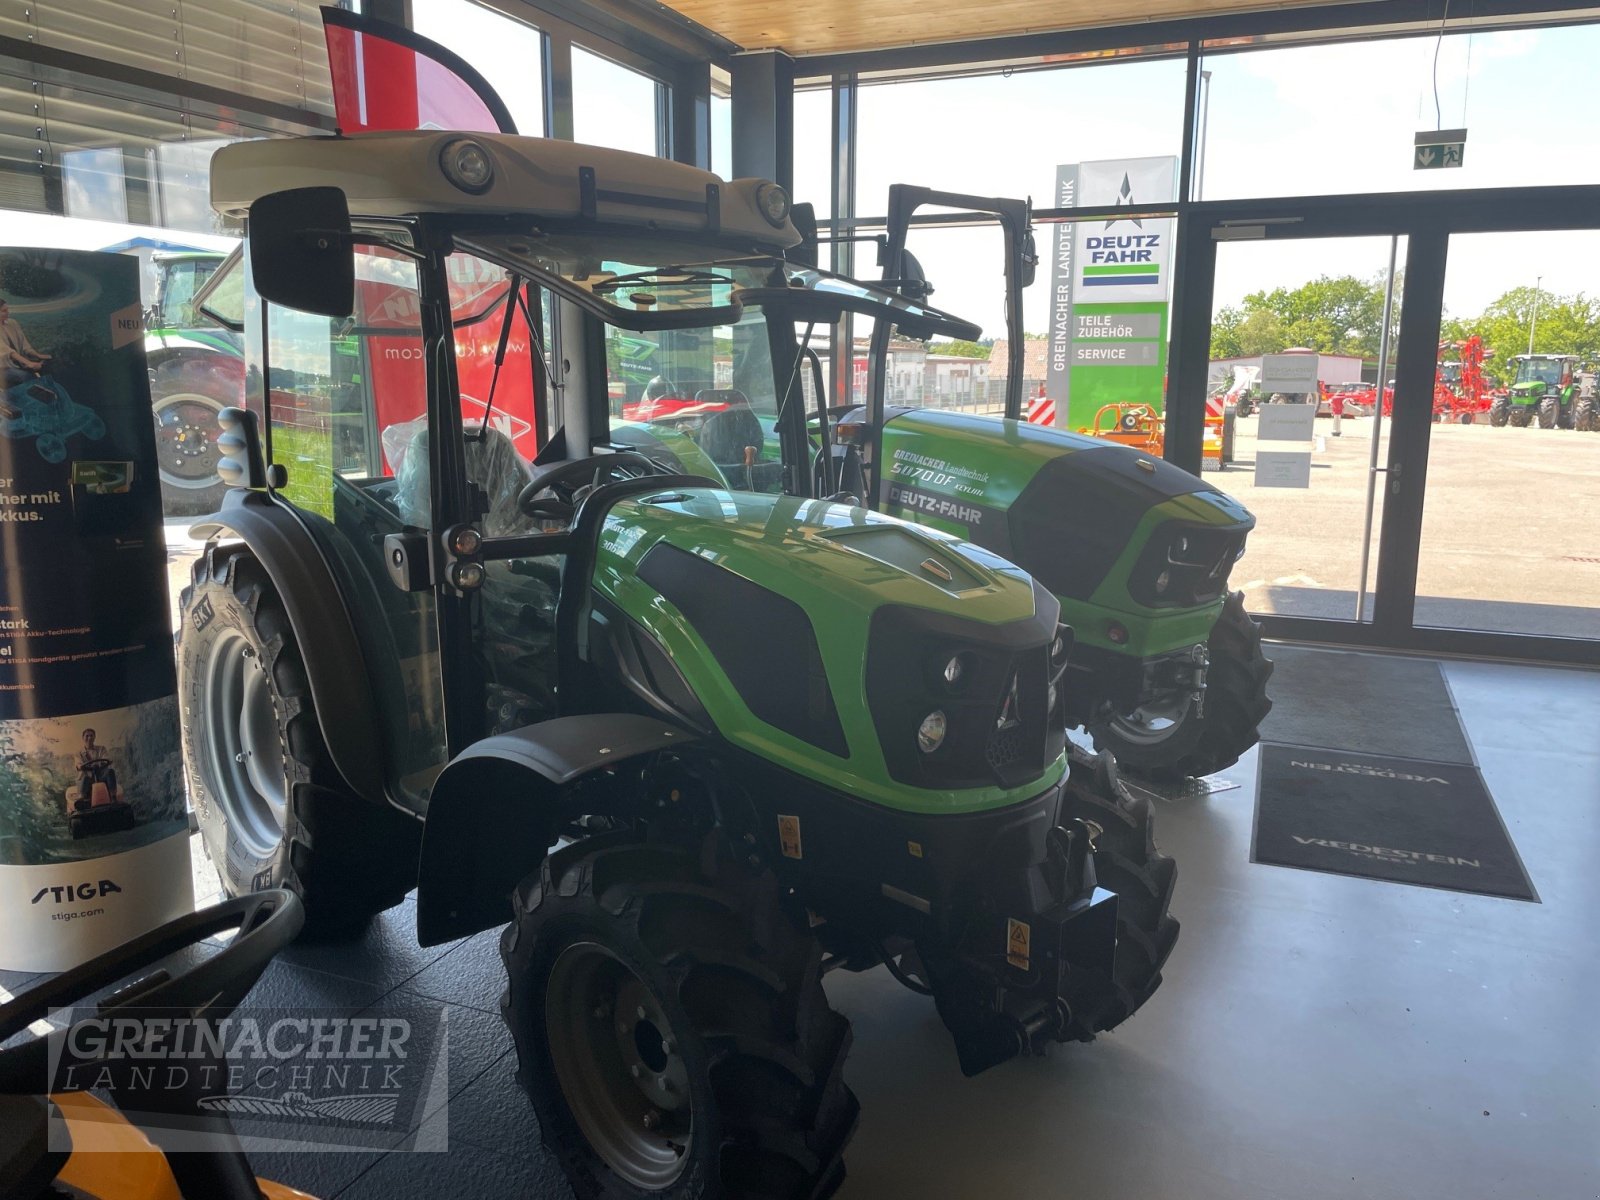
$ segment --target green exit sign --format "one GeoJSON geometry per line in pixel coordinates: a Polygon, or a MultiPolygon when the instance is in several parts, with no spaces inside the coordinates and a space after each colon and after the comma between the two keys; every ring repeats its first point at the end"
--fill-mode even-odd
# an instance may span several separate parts
{"type": "Polygon", "coordinates": [[[1413,156],[1413,169],[1422,170],[1462,167],[1464,159],[1464,145],[1468,131],[1464,129],[1424,131],[1416,133],[1413,156]]]}

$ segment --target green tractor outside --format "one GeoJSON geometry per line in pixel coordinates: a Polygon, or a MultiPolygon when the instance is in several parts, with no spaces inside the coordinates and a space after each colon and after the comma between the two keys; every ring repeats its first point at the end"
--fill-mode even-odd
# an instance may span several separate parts
{"type": "MultiPolygon", "coordinates": [[[[1177,869],[1154,845],[1151,807],[1120,784],[1113,758],[1068,745],[1075,637],[1052,590],[988,545],[860,507],[860,446],[834,446],[827,412],[806,410],[807,330],[852,310],[919,337],[972,335],[970,322],[785,257],[799,242],[782,189],[624,152],[514,135],[423,132],[236,143],[213,158],[213,205],[249,222],[248,250],[222,269],[200,302],[240,330],[261,386],[224,418],[222,474],[231,484],[182,600],[178,655],[186,760],[202,842],[230,895],[285,885],[301,895],[314,933],[337,937],[416,889],[418,940],[430,945],[504,925],[505,1015],[542,1133],[579,1196],[826,1198],[838,1187],[859,1108],[843,1078],[850,1024],[826,1002],[827,974],[880,968],[934,1002],[966,1074],[1118,1027],[1154,994],[1179,930],[1168,910],[1177,869]],[[617,419],[629,366],[605,353],[610,339],[651,339],[701,411],[663,424],[617,419]]],[[[1101,503],[1121,528],[1148,533],[1174,519],[1215,524],[1240,542],[1249,520],[1160,463],[1149,485],[1111,489],[1101,503]]]]}
{"type": "Polygon", "coordinates": [[[1540,428],[1553,429],[1587,428],[1592,426],[1595,413],[1593,396],[1588,397],[1582,426],[1577,423],[1581,399],[1577,370],[1581,360],[1575,355],[1525,354],[1513,356],[1515,375],[1505,395],[1497,397],[1492,401],[1489,417],[1491,425],[1525,427],[1536,422],[1540,428]]]}

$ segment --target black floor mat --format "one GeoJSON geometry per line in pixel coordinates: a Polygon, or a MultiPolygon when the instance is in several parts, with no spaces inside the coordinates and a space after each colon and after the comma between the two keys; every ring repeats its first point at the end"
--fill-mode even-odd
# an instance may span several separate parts
{"type": "Polygon", "coordinates": [[[1269,688],[1274,708],[1262,725],[1261,740],[1295,745],[1341,747],[1373,754],[1466,764],[1474,761],[1439,664],[1432,660],[1271,644],[1266,652],[1276,665],[1269,688]]]}
{"type": "Polygon", "coordinates": [[[1538,897],[1476,766],[1264,742],[1261,753],[1252,861],[1532,901],[1538,897]]]}

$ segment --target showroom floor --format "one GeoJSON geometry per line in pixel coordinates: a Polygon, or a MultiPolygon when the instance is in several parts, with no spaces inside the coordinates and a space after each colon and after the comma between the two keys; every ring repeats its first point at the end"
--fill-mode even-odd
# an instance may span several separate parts
{"type": "MultiPolygon", "coordinates": [[[[964,1080],[932,1006],[883,974],[829,977],[831,1000],[855,1022],[855,1042],[847,1072],[864,1108],[849,1156],[849,1198],[1092,1197],[1096,1200],[1312,1200],[1322,1197],[1572,1198],[1600,1192],[1600,1049],[1593,997],[1600,992],[1600,875],[1592,869],[1600,844],[1600,674],[1452,662],[1445,669],[1475,753],[1542,902],[1526,903],[1250,863],[1255,754],[1223,776],[1241,787],[1162,807],[1158,836],[1181,866],[1175,908],[1184,925],[1161,992],[1119,1032],[964,1080]]],[[[379,920],[359,947],[295,947],[272,966],[252,999],[257,1004],[369,1005],[388,993],[385,1010],[450,1005],[451,1069],[447,1154],[259,1154],[256,1171],[323,1197],[568,1195],[513,1079],[508,1037],[495,1010],[502,978],[494,931],[445,948],[417,949],[410,902],[379,920]]]]}

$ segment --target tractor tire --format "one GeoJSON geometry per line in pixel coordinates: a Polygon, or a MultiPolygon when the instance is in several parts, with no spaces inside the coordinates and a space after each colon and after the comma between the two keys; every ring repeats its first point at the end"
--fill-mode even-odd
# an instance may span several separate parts
{"type": "Polygon", "coordinates": [[[1537,420],[1539,428],[1548,429],[1554,429],[1559,427],[1560,423],[1561,408],[1559,400],[1553,397],[1547,397],[1539,402],[1537,409],[1537,420]]]}
{"type": "Polygon", "coordinates": [[[854,1131],[860,1106],[841,1076],[851,1037],[849,1021],[829,1007],[821,985],[821,951],[815,940],[784,910],[775,877],[733,866],[707,871],[712,854],[638,842],[627,834],[589,839],[558,851],[518,887],[501,945],[509,984],[500,1004],[518,1055],[517,1079],[532,1100],[545,1144],[558,1158],[579,1200],[661,1197],[677,1200],[820,1200],[833,1194],[844,1178],[843,1151],[854,1131]]]}
{"type": "Polygon", "coordinates": [[[1152,996],[1162,982],[1162,969],[1179,935],[1179,922],[1168,912],[1177,877],[1176,862],[1158,850],[1153,835],[1153,812],[1148,800],[1134,797],[1120,781],[1114,756],[1106,752],[1092,754],[1069,744],[1070,771],[1059,818],[1081,818],[1095,830],[1094,861],[1098,885],[1117,894],[1117,941],[1113,969],[1113,990],[1093,1013],[1077,1013],[1092,1032],[1109,1031],[1128,1018],[1152,996]]]}
{"type": "Polygon", "coordinates": [[[1504,427],[1508,422],[1510,405],[1505,399],[1498,397],[1492,400],[1488,413],[1489,424],[1494,427],[1504,427]]]}
{"type": "Polygon", "coordinates": [[[1525,405],[1512,405],[1509,410],[1508,417],[1508,422],[1512,427],[1523,428],[1529,425],[1532,418],[1532,409],[1525,405]]]}
{"type": "Polygon", "coordinates": [[[191,585],[181,593],[177,662],[185,768],[202,843],[229,897],[275,887],[290,887],[304,902],[308,938],[336,938],[358,934],[375,914],[399,903],[415,883],[421,823],[396,810],[374,804],[349,791],[330,757],[314,709],[303,658],[277,589],[248,548],[212,544],[194,565],[191,585]]]}
{"type": "Polygon", "coordinates": [[[1131,774],[1168,782],[1208,775],[1231,766],[1259,740],[1259,727],[1273,707],[1266,690],[1274,665],[1262,652],[1262,627],[1245,610],[1243,592],[1230,592],[1208,639],[1209,664],[1204,704],[1199,712],[1189,701],[1164,730],[1147,732],[1128,717],[1106,714],[1090,722],[1088,728],[1098,748],[1114,752],[1120,765],[1131,774]]]}
{"type": "Polygon", "coordinates": [[[218,416],[225,406],[213,398],[196,393],[177,393],[159,397],[152,405],[156,428],[159,474],[164,516],[183,517],[207,515],[217,512],[228,487],[216,472],[221,453],[215,444],[218,416]]]}
{"type": "Polygon", "coordinates": [[[1584,397],[1577,400],[1574,412],[1573,426],[1576,431],[1600,432],[1600,401],[1593,397],[1584,397]]]}

